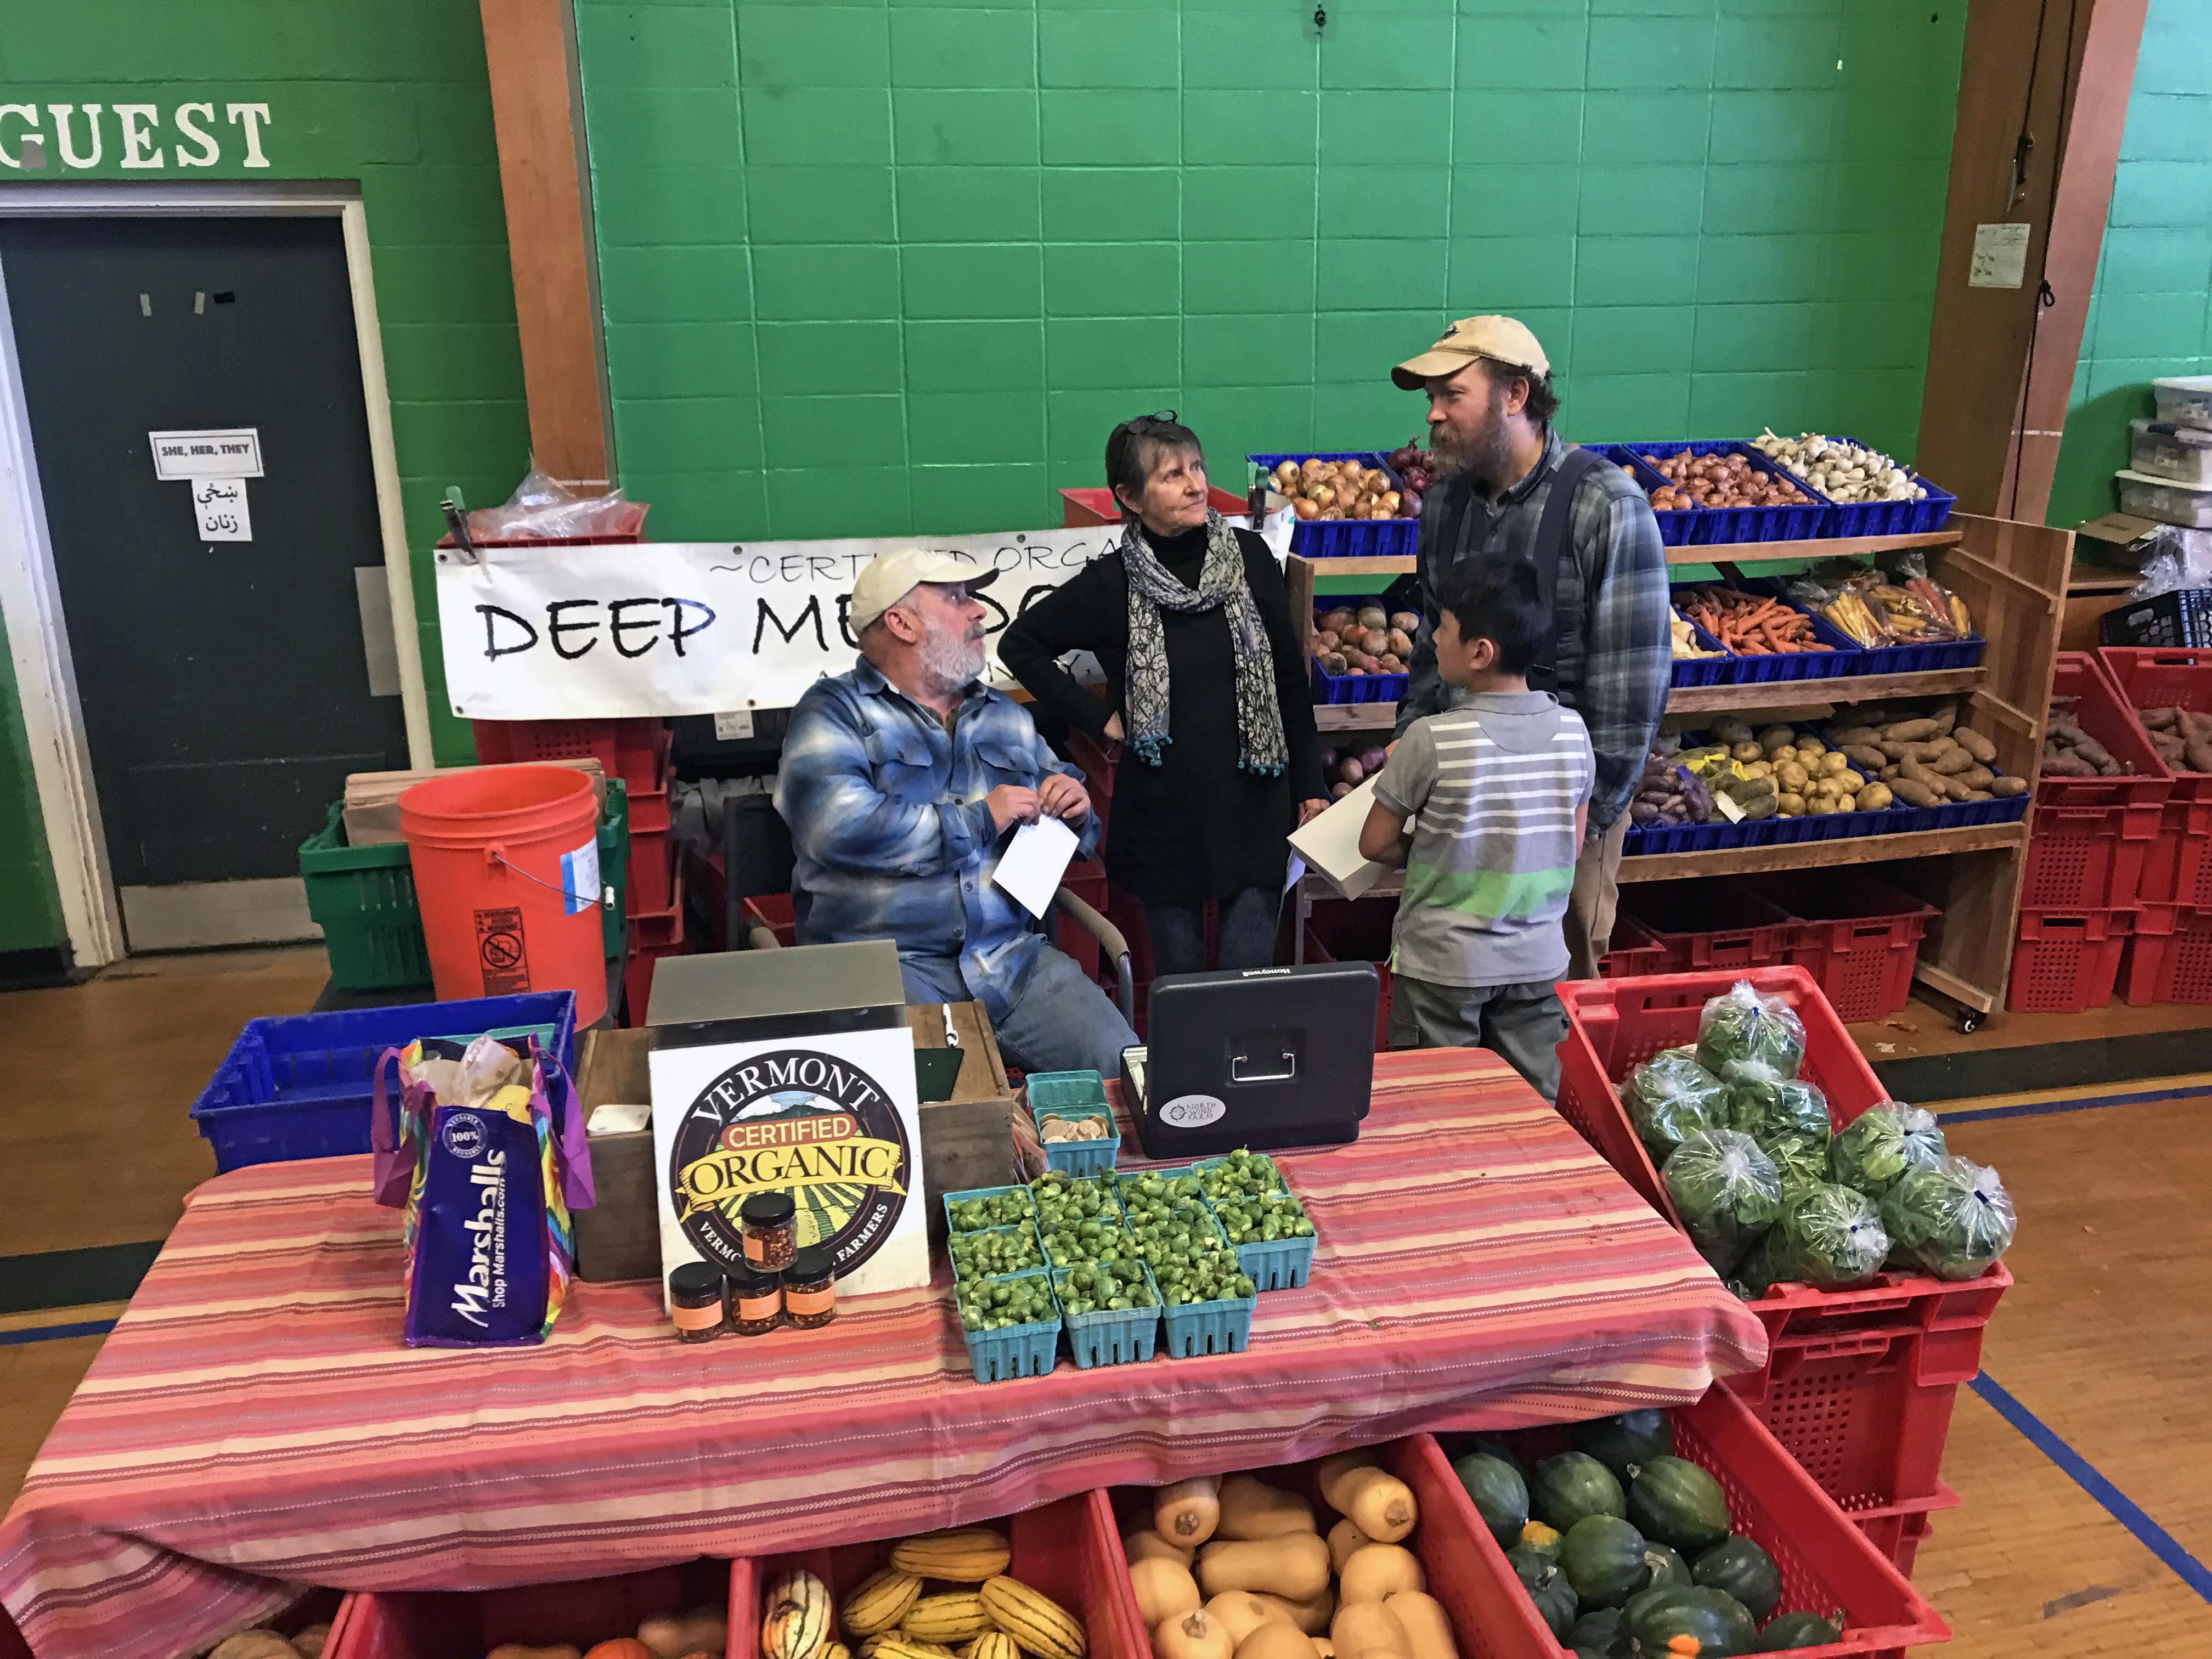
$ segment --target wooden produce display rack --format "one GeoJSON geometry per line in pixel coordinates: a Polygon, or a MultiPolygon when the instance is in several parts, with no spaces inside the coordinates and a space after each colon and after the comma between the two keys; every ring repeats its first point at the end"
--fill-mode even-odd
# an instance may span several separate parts
{"type": "MultiPolygon", "coordinates": [[[[1968,668],[1804,681],[1673,689],[1666,706],[1669,718],[1737,711],[1782,719],[1825,720],[1840,707],[1940,695],[1965,697],[1974,724],[1996,743],[1999,771],[2036,778],[2072,555],[2072,532],[1954,513],[1945,530],[1910,535],[1667,547],[1669,566],[1748,565],[1876,556],[1905,549],[1924,549],[1932,579],[1963,599],[1987,643],[1981,664],[1968,668]]],[[[1921,983],[1959,1006],[1961,1028],[1970,1030],[2002,1009],[2014,939],[2029,823],[2022,821],[1897,834],[1624,858],[1619,879],[1630,883],[1878,862],[1893,866],[1884,875],[1942,913],[1929,929],[1915,970],[1921,983]]],[[[1318,575],[1397,577],[1415,568],[1413,556],[1313,559],[1290,555],[1285,570],[1293,613],[1311,623],[1318,575]]],[[[1323,738],[1395,729],[1396,703],[1316,706],[1315,714],[1323,738]]],[[[1323,878],[1308,873],[1294,889],[1294,959],[1303,960],[1306,926],[1315,903],[1339,896],[1323,878]]],[[[1377,896],[1399,891],[1395,875],[1370,890],[1377,896]]]]}

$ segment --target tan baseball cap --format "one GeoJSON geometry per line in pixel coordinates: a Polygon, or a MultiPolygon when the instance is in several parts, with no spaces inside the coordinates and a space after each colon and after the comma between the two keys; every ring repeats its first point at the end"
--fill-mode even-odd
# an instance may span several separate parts
{"type": "Polygon", "coordinates": [[[963,584],[971,590],[985,586],[995,579],[998,572],[960,554],[908,547],[878,555],[863,568],[854,584],[848,614],[849,625],[856,637],[919,584],[963,584]]]}
{"type": "Polygon", "coordinates": [[[1401,390],[1419,391],[1428,378],[1448,376],[1463,369],[1472,360],[1484,357],[1540,379],[1549,372],[1548,358],[1531,331],[1515,319],[1491,314],[1452,322],[1431,349],[1392,369],[1392,379],[1401,390]]]}

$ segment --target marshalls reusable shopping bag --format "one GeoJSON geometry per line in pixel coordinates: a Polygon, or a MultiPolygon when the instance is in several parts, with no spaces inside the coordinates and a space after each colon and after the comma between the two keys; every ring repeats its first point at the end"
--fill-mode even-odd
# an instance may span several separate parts
{"type": "Polygon", "coordinates": [[[466,1044],[431,1038],[386,1052],[377,1068],[373,1134],[376,1201],[405,1210],[405,1341],[411,1346],[525,1346],[542,1341],[558,1316],[574,1270],[574,1244],[570,1211],[592,1206],[594,1195],[583,1115],[565,1068],[532,1037],[521,1052],[488,1035],[466,1044]],[[384,1090],[386,1065],[397,1061],[402,1086],[397,1115],[387,1110],[384,1090]]]}

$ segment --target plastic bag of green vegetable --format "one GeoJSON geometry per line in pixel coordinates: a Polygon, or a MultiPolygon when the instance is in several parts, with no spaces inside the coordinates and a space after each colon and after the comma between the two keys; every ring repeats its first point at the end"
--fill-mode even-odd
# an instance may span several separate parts
{"type": "Polygon", "coordinates": [[[1866,1283],[1881,1270],[1892,1244],[1874,1202],[1853,1189],[1828,1183],[1793,1188],[1785,1199],[1778,1218],[1747,1258],[1741,1276],[1758,1291],[1780,1282],[1801,1283],[1824,1289],[1839,1289],[1866,1283]]]}
{"type": "Polygon", "coordinates": [[[1942,1133],[1931,1113],[1890,1101],[1868,1109],[1835,1135],[1830,1148],[1831,1175],[1834,1182],[1879,1199],[1911,1169],[1935,1169],[1948,1153],[1942,1133]]]}
{"type": "Polygon", "coordinates": [[[1829,1152],[1826,1138],[1817,1143],[1801,1136],[1786,1134],[1771,1137],[1753,1137],[1774,1163],[1782,1182],[1785,1201],[1799,1188],[1826,1184],[1829,1182],[1829,1152]]]}
{"type": "Polygon", "coordinates": [[[1803,1058],[1805,1038],[1802,1022],[1784,998],[1761,995],[1747,981],[1735,982],[1729,991],[1708,1001],[1701,1015],[1696,1054],[1699,1062],[1717,1076],[1730,1061],[1757,1060],[1772,1068],[1780,1077],[1795,1078],[1803,1058]]]}
{"type": "Polygon", "coordinates": [[[1825,1144],[1832,1132],[1825,1094],[1812,1083],[1783,1074],[1761,1060],[1729,1061],[1723,1069],[1720,1079],[1728,1094],[1728,1126],[1753,1135],[1763,1144],[1771,1139],[1789,1134],[1825,1144]]]}
{"type": "Polygon", "coordinates": [[[1995,1170],[1958,1156],[1946,1156],[1936,1167],[1909,1169],[1881,1199],[1881,1214],[1891,1237],[1893,1261],[1948,1281],[1975,1278],[2004,1253],[2016,1236],[2016,1209],[1995,1170]]]}
{"type": "Polygon", "coordinates": [[[1686,1231],[1701,1255],[1725,1279],[1776,1218],[1781,1205],[1781,1180],[1774,1164],[1750,1137],[1729,1129],[1698,1132],[1685,1139],[1666,1161],[1661,1175],[1686,1231]]]}
{"type": "Polygon", "coordinates": [[[1621,1085],[1621,1097],[1637,1133],[1655,1161],[1662,1163],[1688,1133],[1723,1126],[1724,1091],[1719,1080],[1696,1061],[1692,1049],[1686,1046],[1662,1051],[1636,1068],[1621,1085]]]}

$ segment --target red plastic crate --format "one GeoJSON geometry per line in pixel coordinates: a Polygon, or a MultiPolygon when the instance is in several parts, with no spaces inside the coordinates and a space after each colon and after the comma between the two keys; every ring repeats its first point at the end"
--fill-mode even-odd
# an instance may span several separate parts
{"type": "Polygon", "coordinates": [[[1398,899],[1390,896],[1348,900],[1316,901],[1306,924],[1303,959],[1309,963],[1329,963],[1365,960],[1374,964],[1379,979],[1374,1046],[1378,1053],[1389,1048],[1388,1029],[1393,978],[1389,965],[1398,899]]]}
{"type": "MultiPolygon", "coordinates": [[[[1151,1659],[1150,1641],[1127,1572],[1106,1492],[1093,1489],[989,1524],[1006,1530],[1012,1549],[1010,1576],[1059,1603],[1085,1623],[1091,1659],[1151,1659]]],[[[816,1573],[829,1588],[833,1612],[864,1579],[889,1563],[890,1540],[792,1553],[741,1563],[732,1581],[729,1659],[759,1659],[760,1589],[782,1571],[799,1568],[816,1573]]],[[[857,1641],[834,1632],[835,1640],[857,1641]]]]}
{"type": "Polygon", "coordinates": [[[664,909],[642,913],[633,911],[629,916],[629,951],[624,969],[625,1026],[636,1027],[646,1024],[653,974],[658,961],[665,957],[685,952],[684,923],[684,896],[680,866],[672,891],[672,901],[664,909]]]}
{"type": "Polygon", "coordinates": [[[1860,869],[1844,868],[1757,878],[1751,885],[1759,895],[1782,908],[1792,920],[1784,948],[1785,963],[1803,967],[1813,975],[1838,1019],[1848,1022],[1881,1019],[1904,1008],[1909,1000],[1919,945],[1937,909],[1860,869]]]}
{"type": "Polygon", "coordinates": [[[1853,1512],[1849,1517],[1877,1551],[1887,1558],[1903,1577],[1911,1578],[1918,1549],[1933,1531],[1932,1513],[1957,1507],[1961,1500],[1954,1490],[1939,1483],[1938,1493],[1932,1498],[1873,1510],[1853,1512]]]}
{"type": "Polygon", "coordinates": [[[2074,712],[2083,729],[2131,771],[2115,777],[2066,778],[2039,773],[2034,798],[2038,806],[2137,806],[2162,804],[2172,792],[2175,775],[2162,764],[2115,683],[2094,653],[2061,652],[2056,657],[2051,695],[2054,699],[2069,696],[2076,699],[2074,712]]]}
{"type": "Polygon", "coordinates": [[[1668,948],[1638,921],[1625,913],[1617,913],[1607,953],[1598,962],[1601,978],[1627,978],[1645,976],[1663,972],[1668,948]]]}
{"type": "Polygon", "coordinates": [[[2137,899],[2149,845],[2159,831],[2163,807],[2156,803],[2136,805],[2088,808],[2036,805],[2030,812],[2030,833],[2021,901],[2023,906],[2045,908],[2112,908],[2130,906],[2137,899]]]}
{"type": "Polygon", "coordinates": [[[1976,1373],[1984,1327],[1980,1322],[1967,1327],[1931,1331],[1863,1330],[1821,1340],[1778,1343],[1757,1393],[1732,1389],[1831,1498],[1848,1513],[1874,1512],[1929,1499],[1942,1490],[1941,1466],[1959,1386],[1976,1373]]]}
{"type": "Polygon", "coordinates": [[[631,802],[633,835],[636,833],[640,795],[658,789],[665,790],[671,734],[665,720],[641,719],[554,720],[477,720],[472,722],[478,759],[484,763],[525,763],[550,759],[597,757],[606,776],[621,778],[628,787],[631,802]]]}
{"type": "MultiPolygon", "coordinates": [[[[1721,1486],[1737,1532],[1755,1540],[1774,1559],[1784,1586],[1777,1613],[1844,1611],[1845,1629],[1839,1642],[1791,1651],[1808,1656],[1863,1655],[1899,1659],[1912,1647],[1948,1640],[1950,1629],[1874,1541],[1848,1517],[1736,1398],[1717,1387],[1700,1401],[1670,1411],[1678,1454],[1705,1469],[1721,1486]]],[[[1415,1486],[1425,1534],[1444,1507],[1459,1515],[1448,1536],[1466,1550],[1466,1568],[1454,1559],[1443,1572],[1430,1568],[1430,1589],[1449,1610],[1462,1635],[1463,1649],[1486,1659],[1571,1659],[1541,1623],[1498,1547],[1446,1465],[1442,1479],[1415,1486]],[[1464,1638],[1470,1625],[1481,1627],[1484,1638],[1469,1647],[1464,1638]]],[[[1569,1438],[1564,1426],[1497,1435],[1528,1462],[1566,1449],[1569,1438]]],[[[1473,1437],[1446,1435],[1437,1449],[1440,1462],[1472,1449],[1473,1437]]]]}
{"type": "Polygon", "coordinates": [[[2212,910],[2212,800],[2169,800],[2162,810],[2156,833],[2148,846],[2136,897],[2143,902],[2177,904],[2212,910]]]}
{"type": "MultiPolygon", "coordinates": [[[[2212,650],[2104,647],[2096,653],[2126,705],[2132,709],[2179,706],[2201,714],[2212,714],[2212,650]]],[[[2174,781],[2169,800],[2212,802],[2212,774],[2190,773],[2169,767],[2174,781]]]]}
{"type": "Polygon", "coordinates": [[[585,1581],[472,1592],[373,1592],[348,1596],[325,1650],[325,1659],[479,1659],[494,1646],[512,1643],[539,1646],[565,1644],[587,1650],[598,1642],[633,1636],[645,1619],[708,1606],[728,1609],[733,1652],[741,1607],[754,1626],[759,1622],[751,1595],[738,1600],[738,1585],[750,1583],[750,1563],[699,1562],[585,1581]]]}
{"type": "MultiPolygon", "coordinates": [[[[478,549],[551,547],[555,546],[636,544],[644,539],[642,532],[650,503],[627,502],[615,531],[598,535],[567,538],[471,538],[478,549]]],[[[435,546],[447,550],[458,545],[450,531],[441,537],[435,546]]]]}
{"type": "Polygon", "coordinates": [[[784,893],[750,896],[743,901],[743,913],[749,926],[766,927],[774,935],[779,945],[787,947],[795,945],[795,911],[790,895],[784,893]]]}
{"type": "Polygon", "coordinates": [[[1790,919],[1785,912],[1732,878],[1711,878],[1638,884],[1621,892],[1620,910],[1640,924],[1667,951],[1663,962],[1650,970],[1654,973],[1745,969],[1778,965],[1783,962],[1790,919]]]}
{"type": "Polygon", "coordinates": [[[2108,1004],[2115,994],[2124,948],[2134,919],[2130,910],[2023,910],[2020,915],[2019,929],[2008,981],[2007,1006],[2014,1012],[2077,1012],[2108,1004]]]}
{"type": "MultiPolygon", "coordinates": [[[[1122,520],[1120,507],[1110,487],[1062,488],[1058,492],[1063,501],[1063,526],[1070,528],[1120,525],[1122,520]]],[[[1215,486],[1208,486],[1208,506],[1225,518],[1247,515],[1249,505],[1247,498],[1215,486]]]]}
{"type": "Polygon", "coordinates": [[[2212,910],[2181,906],[2145,903],[2136,908],[2125,952],[2121,988],[2124,1000],[2131,1006],[2167,1003],[2198,1005],[2212,1004],[2212,910]]]}

